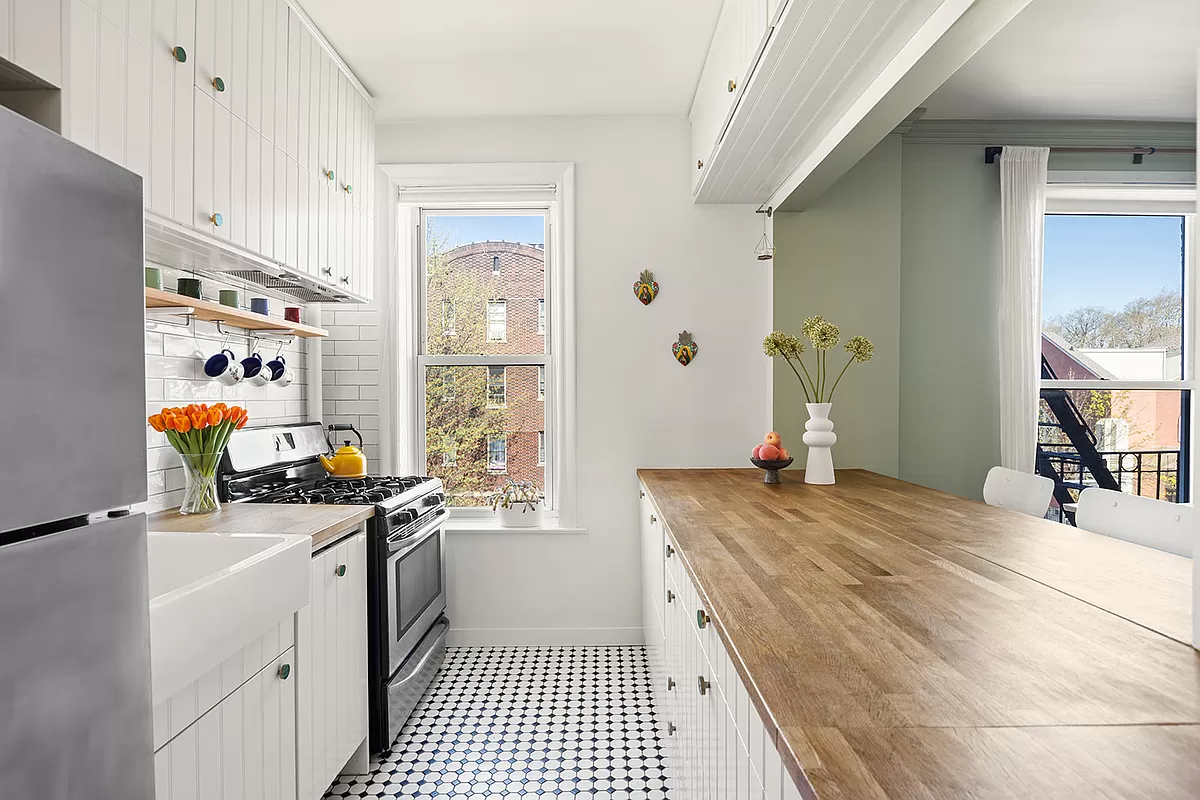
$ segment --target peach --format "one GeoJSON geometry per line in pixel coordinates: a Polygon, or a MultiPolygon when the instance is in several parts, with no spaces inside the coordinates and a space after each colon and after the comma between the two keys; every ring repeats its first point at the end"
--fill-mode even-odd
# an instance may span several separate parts
{"type": "Polygon", "coordinates": [[[780,452],[779,448],[771,444],[765,444],[760,446],[759,451],[759,457],[761,460],[770,461],[778,460],[780,452]]]}
{"type": "Polygon", "coordinates": [[[760,449],[763,445],[758,445],[753,448],[752,454],[752,458],[759,458],[760,449]]]}
{"type": "Polygon", "coordinates": [[[765,435],[764,440],[765,444],[777,447],[781,445],[781,436],[776,432],[772,431],[765,435]]]}
{"type": "Polygon", "coordinates": [[[786,448],[780,447],[779,450],[779,460],[786,460],[790,458],[790,454],[786,448]]]}

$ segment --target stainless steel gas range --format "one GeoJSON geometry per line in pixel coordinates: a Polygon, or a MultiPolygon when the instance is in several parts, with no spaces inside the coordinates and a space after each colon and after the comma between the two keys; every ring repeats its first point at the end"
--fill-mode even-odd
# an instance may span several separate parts
{"type": "Polygon", "coordinates": [[[331,450],[320,422],[244,429],[231,438],[221,467],[218,490],[224,502],[373,505],[376,514],[368,523],[368,612],[370,727],[371,752],[387,751],[436,674],[444,658],[448,630],[444,530],[448,514],[441,480],[429,477],[368,477],[357,479],[329,478],[317,457],[331,450]]]}

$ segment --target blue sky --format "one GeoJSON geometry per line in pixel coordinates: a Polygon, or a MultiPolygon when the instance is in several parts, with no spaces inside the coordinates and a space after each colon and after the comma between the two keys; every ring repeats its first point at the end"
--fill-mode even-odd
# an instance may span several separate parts
{"type": "Polygon", "coordinates": [[[1043,288],[1043,319],[1089,305],[1117,310],[1133,299],[1154,295],[1164,289],[1180,290],[1182,281],[1182,230],[1180,217],[1051,215],[1046,218],[1043,288]]]}
{"type": "Polygon", "coordinates": [[[449,236],[448,247],[455,247],[463,244],[481,241],[509,241],[530,244],[544,244],[544,217],[539,215],[505,216],[482,215],[478,216],[454,215],[429,217],[429,225],[440,234],[449,236]]]}

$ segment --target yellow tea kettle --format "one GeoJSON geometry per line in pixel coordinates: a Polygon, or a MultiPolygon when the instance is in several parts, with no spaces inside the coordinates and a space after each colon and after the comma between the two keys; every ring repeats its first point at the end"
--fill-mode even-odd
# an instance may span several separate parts
{"type": "MultiPolygon", "coordinates": [[[[361,448],[363,444],[363,438],[353,425],[347,423],[331,424],[327,427],[329,432],[344,430],[349,430],[358,438],[359,447],[352,446],[349,440],[344,440],[344,446],[335,450],[333,458],[329,458],[324,455],[319,455],[319,460],[328,473],[335,478],[353,479],[366,477],[367,468],[367,460],[361,448]]],[[[330,441],[331,450],[334,447],[330,441]]]]}

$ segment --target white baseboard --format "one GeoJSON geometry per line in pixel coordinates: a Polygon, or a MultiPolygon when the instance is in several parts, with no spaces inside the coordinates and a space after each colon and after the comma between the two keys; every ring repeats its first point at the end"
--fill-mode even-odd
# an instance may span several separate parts
{"type": "Polygon", "coordinates": [[[451,627],[446,643],[450,646],[587,646],[610,645],[641,645],[645,642],[642,627],[614,628],[498,628],[490,629],[457,628],[451,627]]]}

